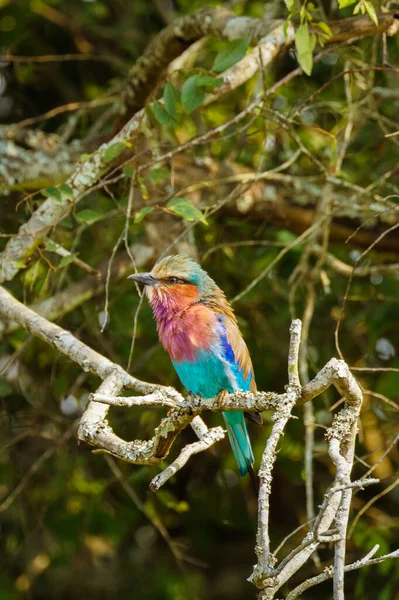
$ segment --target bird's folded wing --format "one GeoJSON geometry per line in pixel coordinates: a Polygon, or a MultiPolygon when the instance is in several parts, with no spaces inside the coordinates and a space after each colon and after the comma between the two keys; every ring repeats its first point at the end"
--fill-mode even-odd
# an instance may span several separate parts
{"type": "MultiPolygon", "coordinates": [[[[257,388],[251,360],[248,349],[236,323],[225,317],[223,325],[226,333],[225,356],[226,360],[236,368],[244,385],[239,385],[237,389],[244,389],[252,392],[256,392],[257,388]]],[[[260,414],[254,411],[244,413],[248,419],[258,424],[262,424],[262,418],[260,414]]]]}

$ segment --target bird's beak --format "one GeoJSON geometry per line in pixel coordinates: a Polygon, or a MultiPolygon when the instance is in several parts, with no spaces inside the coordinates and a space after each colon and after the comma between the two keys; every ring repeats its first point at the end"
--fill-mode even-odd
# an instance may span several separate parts
{"type": "Polygon", "coordinates": [[[128,279],[131,279],[139,283],[141,283],[145,285],[152,286],[156,285],[159,282],[149,273],[136,273],[138,274],[133,274],[129,276],[128,275],[128,279]]]}

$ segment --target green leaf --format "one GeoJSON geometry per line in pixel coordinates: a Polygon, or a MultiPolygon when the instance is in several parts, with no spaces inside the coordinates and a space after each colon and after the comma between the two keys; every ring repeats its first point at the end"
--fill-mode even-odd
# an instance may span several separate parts
{"type": "Polygon", "coordinates": [[[61,201],[62,199],[62,195],[59,189],[55,187],[51,186],[47,188],[42,192],[46,197],[53,199],[57,201],[61,201]]]}
{"type": "Polygon", "coordinates": [[[218,87],[223,83],[223,78],[217,77],[210,75],[198,75],[197,78],[197,87],[209,87],[213,88],[218,87]]]}
{"type": "Polygon", "coordinates": [[[374,7],[372,3],[368,0],[363,0],[363,3],[368,14],[370,18],[376,26],[377,28],[378,26],[378,18],[374,7]]]}
{"type": "Polygon", "coordinates": [[[152,183],[157,183],[163,181],[169,177],[171,173],[170,169],[166,167],[157,167],[159,168],[155,168],[150,171],[149,178],[152,183]]]}
{"type": "Polygon", "coordinates": [[[134,173],[134,169],[132,165],[125,165],[122,170],[122,173],[127,177],[132,177],[134,173]]]}
{"type": "Polygon", "coordinates": [[[157,121],[162,125],[167,127],[176,125],[176,120],[168,113],[164,107],[157,102],[153,102],[151,105],[151,109],[157,121]]]}
{"type": "Polygon", "coordinates": [[[355,3],[357,1],[355,0],[338,0],[339,4],[339,8],[341,9],[351,5],[355,3]]]}
{"type": "Polygon", "coordinates": [[[171,211],[187,220],[192,221],[199,220],[205,224],[208,224],[202,212],[194,206],[194,204],[189,200],[185,198],[174,198],[169,201],[166,206],[171,211]]]}
{"type": "Polygon", "coordinates": [[[287,8],[290,13],[293,12],[293,11],[295,7],[295,0],[284,0],[285,4],[287,8]]]}
{"type": "Polygon", "coordinates": [[[147,215],[153,211],[155,207],[144,207],[138,211],[135,215],[134,219],[134,223],[137,224],[141,222],[145,217],[147,215]]]}
{"type": "Polygon", "coordinates": [[[212,70],[216,72],[221,72],[229,68],[234,65],[242,59],[245,55],[247,50],[250,43],[251,37],[246,37],[230,41],[227,45],[223,50],[216,55],[213,65],[212,70]]]}
{"type": "Polygon", "coordinates": [[[305,73],[309,76],[311,75],[313,63],[313,51],[316,41],[315,35],[309,35],[308,23],[303,23],[305,24],[300,25],[296,32],[295,36],[295,40],[297,52],[298,62],[302,68],[305,73]]]}
{"type": "Polygon", "coordinates": [[[71,254],[63,257],[62,258],[59,263],[59,267],[64,267],[68,265],[73,262],[74,258],[74,256],[75,255],[71,254]]]}
{"type": "Polygon", "coordinates": [[[64,183],[59,185],[58,188],[64,196],[65,195],[68,199],[72,200],[73,198],[73,191],[71,187],[67,184],[64,183]]]}
{"type": "Polygon", "coordinates": [[[50,252],[54,252],[57,250],[58,246],[55,242],[51,240],[47,240],[45,246],[45,250],[49,251],[50,252]]]}
{"type": "Polygon", "coordinates": [[[164,91],[163,97],[165,109],[170,116],[176,121],[178,113],[176,104],[179,100],[179,93],[177,89],[173,85],[168,82],[165,86],[164,91]]]}
{"type": "Polygon", "coordinates": [[[59,223],[59,227],[66,230],[71,230],[75,227],[74,226],[70,217],[68,216],[59,223]]]}
{"type": "Polygon", "coordinates": [[[94,223],[100,216],[97,212],[91,209],[84,209],[76,214],[76,219],[79,223],[90,224],[94,223]]]}
{"type": "Polygon", "coordinates": [[[124,150],[125,150],[126,145],[122,142],[117,142],[115,143],[110,145],[105,151],[103,157],[103,161],[104,163],[108,163],[112,161],[124,150]]]}
{"type": "Polygon", "coordinates": [[[199,90],[197,85],[198,81],[198,75],[193,75],[186,80],[182,87],[181,100],[183,107],[187,114],[189,114],[199,107],[202,103],[204,99],[205,95],[203,91],[199,90]]]}
{"type": "Polygon", "coordinates": [[[330,28],[327,23],[320,21],[322,22],[318,22],[317,25],[323,31],[330,37],[332,36],[332,32],[330,28]]]}
{"type": "Polygon", "coordinates": [[[90,159],[93,155],[95,153],[82,153],[79,158],[79,162],[83,163],[90,159]]]}
{"type": "Polygon", "coordinates": [[[35,284],[46,277],[47,273],[47,267],[44,266],[40,260],[33,264],[25,271],[24,278],[24,284],[32,290],[34,289],[35,284]]]}

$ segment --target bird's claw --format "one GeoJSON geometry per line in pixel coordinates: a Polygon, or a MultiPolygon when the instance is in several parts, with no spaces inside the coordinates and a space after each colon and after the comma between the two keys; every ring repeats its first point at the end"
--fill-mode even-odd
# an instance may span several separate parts
{"type": "Polygon", "coordinates": [[[229,394],[230,393],[226,390],[222,390],[217,396],[217,403],[219,412],[222,412],[224,409],[226,402],[227,397],[229,394]]]}

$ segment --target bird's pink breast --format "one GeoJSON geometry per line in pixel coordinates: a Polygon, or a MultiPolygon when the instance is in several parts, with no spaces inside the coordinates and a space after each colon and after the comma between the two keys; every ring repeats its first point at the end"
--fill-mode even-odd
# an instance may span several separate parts
{"type": "Polygon", "coordinates": [[[172,361],[179,362],[183,361],[194,362],[198,351],[202,350],[209,351],[216,340],[217,319],[214,313],[208,308],[200,303],[196,303],[194,294],[190,298],[186,295],[179,297],[180,289],[171,296],[170,290],[167,298],[161,296],[151,299],[154,313],[157,323],[159,338],[164,348],[170,355],[172,361]]]}

